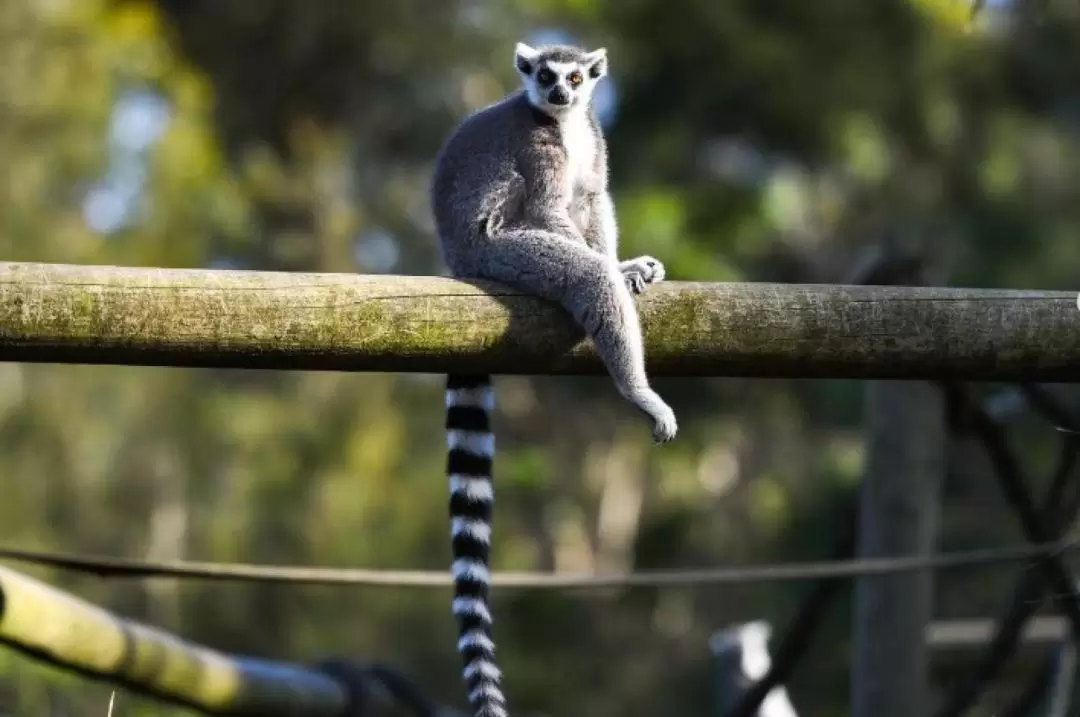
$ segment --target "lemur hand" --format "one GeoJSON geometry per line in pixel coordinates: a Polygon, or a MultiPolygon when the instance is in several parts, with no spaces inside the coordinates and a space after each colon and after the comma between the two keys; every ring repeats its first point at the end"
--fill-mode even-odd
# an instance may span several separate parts
{"type": "Polygon", "coordinates": [[[665,275],[665,269],[663,264],[658,260],[650,256],[642,256],[619,263],[619,269],[623,274],[628,287],[633,294],[639,294],[643,292],[648,284],[664,281],[665,275]]]}

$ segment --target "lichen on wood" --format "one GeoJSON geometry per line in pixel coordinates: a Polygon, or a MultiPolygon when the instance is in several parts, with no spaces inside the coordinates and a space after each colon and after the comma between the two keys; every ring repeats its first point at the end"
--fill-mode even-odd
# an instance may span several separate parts
{"type": "MultiPolygon", "coordinates": [[[[598,374],[604,371],[591,345],[563,310],[551,303],[487,282],[469,283],[443,277],[331,274],[0,263],[0,360],[46,362],[441,373],[463,371],[503,374],[598,374]]],[[[657,376],[756,376],[1013,380],[1080,380],[1080,311],[1071,292],[733,283],[667,282],[651,286],[637,300],[643,323],[649,372],[657,376]]]]}

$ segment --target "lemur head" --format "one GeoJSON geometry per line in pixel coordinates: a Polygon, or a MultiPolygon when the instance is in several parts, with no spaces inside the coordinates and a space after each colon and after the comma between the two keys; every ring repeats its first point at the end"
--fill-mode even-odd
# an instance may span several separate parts
{"type": "Polygon", "coordinates": [[[599,80],[606,75],[608,67],[606,49],[602,48],[589,52],[576,47],[564,45],[551,45],[534,48],[519,42],[515,48],[515,66],[522,79],[529,101],[538,109],[555,117],[566,114],[576,108],[588,107],[595,87],[599,80]]]}

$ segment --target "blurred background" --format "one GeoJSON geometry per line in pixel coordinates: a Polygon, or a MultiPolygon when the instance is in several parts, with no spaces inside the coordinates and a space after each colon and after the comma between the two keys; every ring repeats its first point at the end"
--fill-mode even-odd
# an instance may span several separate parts
{"type": "MultiPolygon", "coordinates": [[[[408,274],[442,274],[428,210],[427,183],[438,146],[461,116],[514,88],[513,42],[569,41],[610,50],[611,75],[597,101],[608,135],[623,254],[660,257],[671,280],[843,282],[886,236],[926,258],[930,283],[984,287],[1074,289],[1080,266],[1080,5],[1056,0],[986,2],[973,20],[971,3],[948,0],[501,0],[261,0],[3,0],[0,17],[0,259],[20,261],[408,274]]],[[[449,558],[441,376],[0,364],[0,544],[131,557],[445,570],[449,558]]],[[[659,380],[682,420],[679,441],[652,450],[646,425],[603,378],[499,377],[497,569],[594,571],[725,566],[829,557],[864,468],[864,383],[839,380],[659,380]]],[[[497,592],[497,633],[511,706],[521,715],[714,715],[708,635],[733,622],[762,619],[785,625],[807,590],[800,582],[584,593],[497,592]]],[[[147,620],[218,648],[293,661],[343,654],[394,662],[446,703],[464,705],[454,627],[445,590],[117,581],[34,570],[36,575],[134,618],[147,620]]],[[[976,445],[950,438],[936,543],[939,550],[1012,545],[1023,539],[976,445]]],[[[0,709],[11,715],[104,715],[110,690],[0,651],[0,709]]],[[[848,589],[788,689],[803,715],[847,714],[852,598],[848,589]]],[[[1001,609],[1016,573],[1016,565],[940,574],[933,585],[935,619],[992,616],[1001,609]]],[[[1046,484],[1058,438],[1038,418],[1020,410],[1008,427],[1036,486],[1046,484]]],[[[121,693],[115,716],[180,714],[121,693]]]]}

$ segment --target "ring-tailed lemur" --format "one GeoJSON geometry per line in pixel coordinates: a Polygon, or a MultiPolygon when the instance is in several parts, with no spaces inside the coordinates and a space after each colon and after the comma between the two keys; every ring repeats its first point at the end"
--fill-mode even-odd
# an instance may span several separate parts
{"type": "MultiPolygon", "coordinates": [[[[646,375],[640,323],[632,295],[665,278],[663,264],[648,255],[620,262],[617,257],[617,227],[608,188],[606,143],[592,107],[592,92],[609,67],[605,48],[590,52],[564,45],[535,48],[518,42],[513,60],[524,85],[520,90],[464,119],[446,142],[437,159],[432,186],[432,204],[443,259],[456,278],[491,280],[561,304],[588,333],[619,392],[650,418],[656,442],[669,442],[678,431],[674,412],[650,386],[646,375]]],[[[469,697],[477,717],[504,717],[507,713],[495,660],[488,603],[494,437],[489,424],[494,398],[490,375],[450,375],[446,387],[449,482],[455,592],[453,611],[459,621],[459,643],[469,697]]]]}

